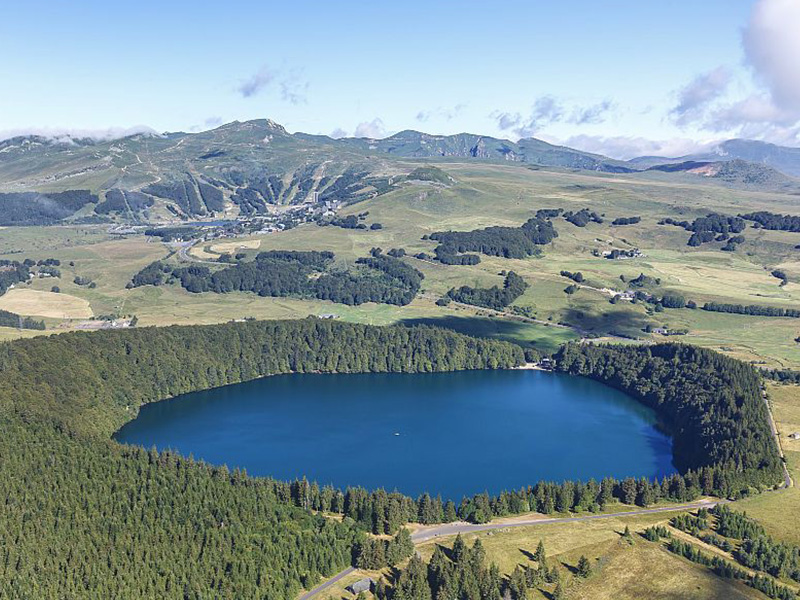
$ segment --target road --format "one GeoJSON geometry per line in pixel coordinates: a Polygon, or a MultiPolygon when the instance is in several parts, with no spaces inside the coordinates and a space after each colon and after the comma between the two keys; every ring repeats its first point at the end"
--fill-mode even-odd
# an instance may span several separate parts
{"type": "Polygon", "coordinates": [[[491,530],[496,530],[545,524],[578,522],[620,517],[669,512],[692,510],[702,508],[710,508],[722,502],[718,500],[704,500],[698,502],[647,509],[638,509],[624,512],[595,514],[572,517],[540,517],[477,525],[464,522],[460,522],[438,525],[417,530],[411,536],[415,544],[420,544],[435,538],[491,530]]]}
{"type": "Polygon", "coordinates": [[[761,392],[766,406],[771,430],[779,451],[784,477],[784,482],[780,487],[784,489],[793,487],[794,483],[791,477],[787,467],[780,439],[780,435],[774,419],[766,390],[765,389],[761,392]]]}
{"type": "MultiPolygon", "coordinates": [[[[521,519],[512,521],[481,524],[472,524],[464,522],[459,522],[432,526],[423,528],[416,531],[411,535],[412,541],[417,545],[436,538],[483,531],[504,529],[558,523],[568,523],[630,516],[693,510],[701,508],[709,508],[727,501],[721,500],[704,500],[692,503],[680,504],[648,509],[640,509],[624,512],[595,514],[573,517],[559,517],[553,518],[545,517],[521,519]]],[[[301,596],[298,600],[308,600],[316,596],[355,571],[354,567],[349,567],[334,576],[319,586],[301,596]]]]}
{"type": "Polygon", "coordinates": [[[345,577],[346,577],[355,571],[354,567],[349,567],[324,583],[301,596],[298,600],[306,600],[315,596],[324,591],[345,577]]]}

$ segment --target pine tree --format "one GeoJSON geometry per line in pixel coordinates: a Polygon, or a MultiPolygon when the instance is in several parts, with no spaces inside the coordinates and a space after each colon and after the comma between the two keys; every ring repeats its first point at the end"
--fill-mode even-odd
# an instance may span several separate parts
{"type": "Polygon", "coordinates": [[[534,559],[541,565],[546,563],[546,557],[545,548],[542,540],[540,540],[538,544],[537,548],[534,554],[534,559]]]}
{"type": "Polygon", "coordinates": [[[509,577],[508,587],[514,600],[528,600],[527,584],[524,572],[518,564],[509,577]]]}
{"type": "Polygon", "coordinates": [[[564,589],[561,582],[559,581],[552,595],[553,600],[562,600],[564,597],[564,589]]]}
{"type": "Polygon", "coordinates": [[[585,555],[582,555],[579,560],[577,565],[578,573],[580,576],[585,578],[589,576],[592,570],[590,562],[585,555]]]}

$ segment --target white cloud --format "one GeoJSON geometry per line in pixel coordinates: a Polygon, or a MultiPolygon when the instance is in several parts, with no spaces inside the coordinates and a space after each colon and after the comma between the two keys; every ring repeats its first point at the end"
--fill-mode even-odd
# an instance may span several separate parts
{"type": "Polygon", "coordinates": [[[57,143],[74,144],[74,140],[89,139],[98,142],[110,141],[138,134],[159,135],[153,128],[143,125],[128,128],[114,127],[103,129],[80,129],[40,127],[20,128],[0,131],[0,141],[20,136],[40,136],[57,143]]]}
{"type": "Polygon", "coordinates": [[[695,121],[699,127],[710,131],[781,144],[797,145],[800,141],[800,2],[796,0],[757,0],[742,35],[742,44],[746,64],[750,67],[757,92],[725,103],[715,102],[726,86],[724,74],[714,72],[698,78],[683,90],[682,102],[673,111],[677,123],[695,121]]]}
{"type": "Polygon", "coordinates": [[[433,118],[438,118],[447,121],[451,121],[460,115],[466,107],[465,103],[460,103],[450,108],[438,107],[434,109],[419,111],[416,116],[416,120],[420,122],[426,122],[433,118]]]}
{"type": "Polygon", "coordinates": [[[281,98],[285,101],[295,105],[306,103],[309,83],[302,78],[302,71],[294,69],[288,72],[272,68],[264,64],[256,73],[241,82],[237,88],[238,93],[245,98],[253,97],[274,86],[279,88],[281,98]]]}
{"type": "Polygon", "coordinates": [[[731,73],[724,67],[719,67],[698,76],[691,82],[681,89],[678,95],[678,103],[670,112],[678,125],[684,125],[702,118],[708,106],[723,95],[726,91],[731,81],[731,73]]]}
{"type": "Polygon", "coordinates": [[[564,115],[564,110],[559,100],[550,95],[538,97],[533,105],[529,116],[524,116],[518,112],[514,113],[508,112],[494,111],[490,116],[495,119],[499,128],[504,131],[510,131],[518,138],[530,137],[547,125],[561,120],[564,115]]]}
{"type": "Polygon", "coordinates": [[[575,107],[568,122],[579,125],[590,124],[598,124],[605,121],[606,116],[615,106],[613,101],[606,99],[596,104],[586,107],[575,107]]]}
{"type": "Polygon", "coordinates": [[[237,89],[240,94],[246,98],[251,97],[259,93],[273,83],[277,76],[276,72],[264,65],[255,73],[247,79],[241,82],[237,89]]]}
{"type": "Polygon", "coordinates": [[[383,122],[380,118],[376,118],[371,121],[359,123],[356,128],[354,133],[354,137],[359,138],[364,138],[379,139],[386,137],[387,133],[383,122]]]}
{"type": "Polygon", "coordinates": [[[749,21],[743,32],[743,45],[748,63],[752,66],[758,80],[762,82],[770,92],[773,102],[782,109],[800,115],[800,3],[796,0],[758,0],[753,10],[749,21]]]}
{"type": "Polygon", "coordinates": [[[222,124],[223,119],[219,116],[211,116],[206,119],[204,123],[207,127],[216,127],[222,124]]]}
{"type": "Polygon", "coordinates": [[[608,114],[614,107],[614,103],[609,99],[587,106],[574,106],[570,109],[565,108],[561,100],[551,95],[546,95],[538,98],[534,103],[528,116],[524,116],[518,112],[508,112],[494,111],[490,115],[496,122],[499,129],[503,131],[510,131],[518,138],[524,138],[533,136],[551,124],[564,121],[575,125],[596,124],[603,122],[608,114]]]}
{"type": "Polygon", "coordinates": [[[345,130],[341,128],[335,128],[328,136],[335,139],[339,139],[344,138],[348,136],[348,132],[345,130]]]}
{"type": "Polygon", "coordinates": [[[685,138],[676,138],[664,140],[652,140],[641,137],[625,136],[595,136],[582,134],[563,140],[549,140],[549,141],[581,150],[602,155],[621,160],[627,160],[640,156],[658,156],[677,157],[706,150],[714,146],[719,141],[701,141],[685,138]]]}

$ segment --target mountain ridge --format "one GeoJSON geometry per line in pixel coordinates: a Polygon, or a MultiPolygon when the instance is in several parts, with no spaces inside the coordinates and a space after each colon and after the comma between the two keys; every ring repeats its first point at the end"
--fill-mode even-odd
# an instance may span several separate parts
{"type": "Polygon", "coordinates": [[[677,161],[655,157],[625,162],[532,138],[511,140],[476,134],[435,135],[409,129],[384,138],[341,138],[290,131],[270,118],[230,122],[203,132],[136,133],[110,140],[63,136],[19,136],[0,142],[0,208],[24,222],[25,204],[35,198],[37,215],[44,219],[62,218],[63,208],[47,213],[54,193],[83,190],[79,206],[74,212],[75,218],[134,221],[164,220],[269,215],[279,206],[315,204],[341,205],[360,201],[396,188],[410,172],[407,162],[453,158],[479,162],[511,163],[538,167],[611,173],[636,173],[655,170],[680,176],[704,175],[726,185],[782,191],[800,191],[800,184],[764,163],[749,162],[736,158],[732,150],[745,151],[733,144],[725,161],[715,154],[712,160],[677,161]],[[690,169],[682,164],[699,164],[690,169]]]}
{"type": "Polygon", "coordinates": [[[800,178],[800,148],[779,145],[763,141],[735,138],[718,143],[705,152],[699,152],[678,157],[644,156],[633,158],[628,163],[640,169],[645,169],[661,164],[679,163],[691,161],[702,162],[721,162],[737,160],[766,165],[786,175],[800,178]]]}

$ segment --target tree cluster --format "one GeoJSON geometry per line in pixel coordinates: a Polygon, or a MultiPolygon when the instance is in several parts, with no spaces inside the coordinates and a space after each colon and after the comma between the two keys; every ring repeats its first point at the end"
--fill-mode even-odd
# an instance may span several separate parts
{"type": "Polygon", "coordinates": [[[794,232],[800,232],[800,216],[784,215],[777,214],[766,211],[759,211],[751,213],[738,215],[743,219],[755,222],[758,227],[770,230],[776,230],[794,232]]]}
{"type": "Polygon", "coordinates": [[[684,542],[676,538],[671,538],[666,546],[668,550],[693,562],[712,568],[717,575],[725,578],[738,580],[776,600],[796,600],[796,594],[790,589],[777,583],[773,579],[757,574],[752,576],[746,571],[717,556],[710,556],[704,553],[691,543],[684,542]]]}
{"type": "Polygon", "coordinates": [[[617,226],[637,224],[641,221],[641,217],[637,216],[632,217],[623,217],[617,218],[612,221],[612,225],[617,226]]]}
{"type": "Polygon", "coordinates": [[[0,310],[0,327],[5,327],[26,329],[35,330],[45,330],[45,325],[44,321],[38,321],[30,317],[22,317],[21,315],[8,311],[0,310]]]}
{"type": "Polygon", "coordinates": [[[576,272],[574,273],[567,270],[561,270],[560,275],[569,279],[577,283],[582,283],[584,280],[584,275],[580,272],[576,272]]]}
{"type": "Polygon", "coordinates": [[[591,222],[601,224],[605,221],[599,214],[586,208],[576,212],[568,211],[563,213],[564,219],[576,226],[583,228],[591,222]]]}
{"type": "Polygon", "coordinates": [[[334,253],[313,251],[308,252],[275,250],[259,253],[253,261],[235,263],[215,272],[203,265],[175,268],[159,261],[149,265],[134,275],[128,287],[177,282],[188,291],[194,293],[208,292],[225,293],[236,291],[252,292],[262,296],[316,298],[355,306],[367,302],[403,305],[410,303],[420,288],[423,276],[420,272],[400,259],[375,252],[371,257],[359,258],[356,262],[357,268],[351,271],[334,269],[333,265],[334,253]]]}
{"type": "Polygon", "coordinates": [[[437,259],[446,264],[476,264],[476,262],[461,263],[447,261],[457,261],[466,252],[476,252],[490,256],[518,259],[540,254],[539,246],[548,244],[558,235],[551,221],[534,216],[519,227],[506,227],[496,226],[465,232],[435,232],[428,237],[440,243],[435,252],[437,259]]]}
{"type": "Polygon", "coordinates": [[[513,271],[509,271],[505,278],[503,287],[494,286],[490,288],[473,288],[469,286],[463,286],[451,289],[447,295],[453,301],[492,309],[500,311],[511,304],[524,293],[528,286],[524,279],[513,271]]]}

